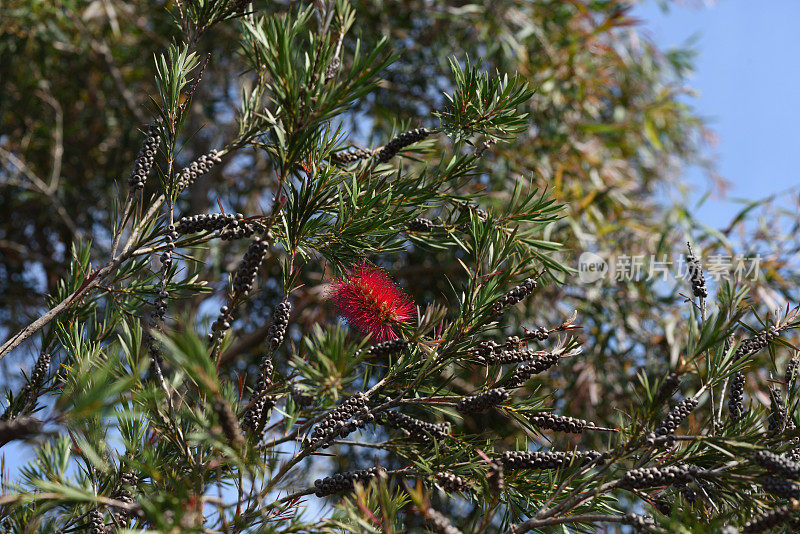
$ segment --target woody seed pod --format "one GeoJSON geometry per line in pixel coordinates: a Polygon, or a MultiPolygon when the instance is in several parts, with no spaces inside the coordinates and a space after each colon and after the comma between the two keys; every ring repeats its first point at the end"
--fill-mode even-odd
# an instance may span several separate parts
{"type": "Polygon", "coordinates": [[[402,149],[412,144],[420,141],[429,136],[432,132],[425,128],[417,128],[401,134],[394,138],[386,145],[377,150],[376,158],[379,163],[386,163],[396,155],[402,149]]]}
{"type": "Polygon", "coordinates": [[[451,522],[441,513],[431,508],[429,508],[424,512],[434,531],[435,531],[439,534],[462,534],[460,530],[453,526],[451,522]]]}
{"type": "Polygon", "coordinates": [[[417,217],[408,222],[407,227],[408,231],[423,233],[430,232],[437,227],[435,223],[429,219],[421,217],[417,217]]]}
{"type": "Polygon", "coordinates": [[[373,156],[373,151],[362,148],[355,148],[349,150],[337,152],[330,155],[330,160],[337,163],[344,164],[349,164],[373,156]]]}
{"type": "Polygon", "coordinates": [[[759,450],[753,456],[753,460],[761,466],[771,472],[786,478],[800,478],[800,463],[795,462],[783,456],[779,455],[767,450],[759,450]]]}
{"type": "Polygon", "coordinates": [[[152,125],[147,128],[146,136],[136,157],[132,171],[129,180],[129,185],[133,191],[137,191],[143,189],[153,165],[159,141],[158,132],[157,128],[152,125]]]}
{"type": "Polygon", "coordinates": [[[520,387],[529,379],[533,376],[542,372],[557,364],[560,355],[553,353],[544,353],[529,362],[518,367],[511,376],[507,385],[508,387],[513,388],[520,387]]]}
{"type": "Polygon", "coordinates": [[[206,154],[202,155],[194,161],[187,167],[183,169],[178,173],[176,185],[176,189],[180,191],[187,187],[191,186],[199,177],[209,172],[214,165],[221,162],[221,158],[218,150],[213,150],[206,154]]]}
{"type": "Polygon", "coordinates": [[[584,420],[570,417],[551,414],[532,415],[529,419],[532,424],[539,428],[572,433],[582,433],[586,426],[593,424],[584,420]]]}
{"type": "Polygon", "coordinates": [[[491,461],[487,475],[487,479],[493,491],[494,491],[497,496],[505,490],[505,485],[503,464],[498,462],[491,461]]]}
{"type": "Polygon", "coordinates": [[[416,419],[396,411],[390,411],[384,413],[381,418],[380,423],[391,428],[401,429],[405,430],[410,434],[411,438],[422,443],[430,444],[436,439],[442,440],[449,436],[450,426],[446,423],[434,424],[416,419]]]}
{"type": "Polygon", "coordinates": [[[734,361],[757,353],[766,348],[771,340],[779,336],[780,332],[779,328],[775,326],[771,326],[757,334],[741,342],[741,343],[734,353],[734,361]]]}
{"type": "Polygon", "coordinates": [[[665,436],[669,434],[672,434],[681,423],[696,407],[698,403],[697,399],[691,397],[683,400],[674,407],[656,429],[655,432],[656,436],[665,436]]]}
{"type": "Polygon", "coordinates": [[[437,472],[435,475],[438,482],[447,492],[465,492],[471,490],[471,486],[465,479],[450,472],[437,472]]]}
{"type": "Polygon", "coordinates": [[[267,334],[267,338],[268,348],[270,352],[274,352],[283,342],[286,330],[288,326],[291,309],[291,304],[285,300],[277,305],[274,311],[273,316],[272,323],[269,328],[267,334]]]}
{"type": "Polygon", "coordinates": [[[106,534],[106,529],[103,514],[99,509],[95,507],[90,511],[88,519],[89,523],[89,534],[106,534]]]}
{"type": "Polygon", "coordinates": [[[777,387],[770,385],[769,390],[771,403],[770,414],[768,418],[768,434],[772,435],[776,435],[783,431],[785,427],[787,419],[787,409],[783,401],[781,392],[777,387]]]}
{"type": "Polygon", "coordinates": [[[457,404],[456,409],[462,414],[483,412],[497,405],[505,400],[510,396],[509,392],[502,388],[495,388],[471,396],[463,397],[457,404]]]}
{"type": "Polygon", "coordinates": [[[707,293],[706,286],[700,262],[693,254],[690,243],[687,243],[688,250],[687,263],[689,276],[692,287],[693,296],[700,298],[707,298],[707,293]]]}
{"type": "Polygon", "coordinates": [[[409,342],[403,339],[397,338],[399,339],[388,340],[360,350],[355,354],[359,355],[364,354],[376,356],[387,356],[399,353],[404,350],[409,346],[409,342]]]}
{"type": "Polygon", "coordinates": [[[619,483],[620,487],[628,489],[639,489],[669,485],[684,485],[691,480],[691,476],[696,476],[702,473],[700,469],[696,466],[680,464],[664,467],[655,467],[634,469],[629,471],[624,474],[619,483]]]}
{"type": "Polygon", "coordinates": [[[570,464],[574,462],[579,465],[585,465],[594,462],[603,462],[604,455],[596,451],[592,450],[588,451],[563,452],[559,451],[506,451],[498,460],[505,471],[510,471],[524,469],[556,469],[570,464]]]}
{"type": "Polygon", "coordinates": [[[794,516],[795,512],[791,506],[780,506],[757,516],[746,522],[742,530],[744,534],[755,534],[763,532],[788,521],[794,516]]]}
{"type": "Polygon", "coordinates": [[[234,296],[243,296],[250,292],[253,288],[258,269],[265,256],[269,246],[267,242],[256,237],[249,246],[236,272],[233,285],[234,296]]]}
{"type": "Polygon", "coordinates": [[[214,402],[213,407],[225,436],[230,444],[239,447],[243,443],[243,439],[238,421],[229,404],[221,398],[217,398],[214,402]]]}
{"type": "Polygon", "coordinates": [[[734,423],[739,421],[744,412],[743,397],[744,392],[745,376],[740,370],[732,375],[730,382],[730,390],[729,394],[728,407],[730,418],[734,423]]]}
{"type": "Polygon", "coordinates": [[[314,484],[315,488],[315,496],[322,497],[352,490],[356,482],[363,484],[368,482],[382,473],[387,473],[382,467],[375,467],[367,469],[341,473],[315,480],[314,484]]]}
{"type": "Polygon", "coordinates": [[[531,293],[535,290],[538,284],[536,280],[532,278],[528,278],[520,284],[516,286],[495,303],[493,308],[493,312],[498,315],[502,313],[503,309],[514,305],[520,302],[531,293]]]}
{"type": "Polygon", "coordinates": [[[326,415],[315,427],[310,437],[312,449],[326,448],[331,445],[336,438],[345,437],[359,428],[363,428],[367,423],[371,423],[375,418],[368,408],[366,395],[359,392],[349,398],[338,407],[326,415]]]}
{"type": "Polygon", "coordinates": [[[763,489],[767,492],[782,498],[800,498],[800,483],[787,480],[783,478],[775,476],[767,476],[762,482],[763,489]]]}

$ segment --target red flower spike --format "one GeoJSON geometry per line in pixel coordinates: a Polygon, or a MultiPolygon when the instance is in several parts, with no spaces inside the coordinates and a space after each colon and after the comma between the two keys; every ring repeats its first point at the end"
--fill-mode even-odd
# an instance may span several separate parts
{"type": "Polygon", "coordinates": [[[409,321],[416,317],[416,307],[412,300],[393,282],[385,272],[375,267],[363,263],[354,267],[350,272],[334,281],[332,285],[331,298],[336,305],[339,312],[354,328],[371,335],[373,339],[379,342],[398,338],[392,325],[409,321]]]}

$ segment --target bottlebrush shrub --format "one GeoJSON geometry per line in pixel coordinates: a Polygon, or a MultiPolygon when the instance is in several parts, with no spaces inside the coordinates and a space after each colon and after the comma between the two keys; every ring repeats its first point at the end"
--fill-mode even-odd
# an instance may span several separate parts
{"type": "Polygon", "coordinates": [[[340,46],[356,15],[346,2],[316,3],[285,17],[263,17],[234,2],[210,1],[173,7],[184,38],[156,59],[153,128],[145,145],[159,147],[148,173],[159,175],[134,195],[124,191],[108,248],[78,244],[48,311],[1,345],[0,354],[35,352],[23,387],[8,391],[0,420],[0,445],[27,441],[32,460],[3,479],[0,516],[2,532],[405,532],[432,528],[440,532],[595,530],[611,525],[653,532],[797,530],[800,440],[792,333],[800,324],[797,308],[771,315],[751,329],[746,289],[724,283],[698,292],[701,264],[697,260],[683,328],[673,334],[680,353],[668,374],[632,369],[627,401],[616,406],[618,425],[597,427],[585,413],[564,413],[550,380],[562,359],[580,360],[583,346],[604,346],[600,333],[581,332],[579,318],[567,311],[561,323],[525,328],[505,316],[537,295],[536,289],[566,278],[569,270],[552,255],[560,246],[546,240],[548,226],[559,218],[562,208],[544,192],[516,188],[499,211],[480,205],[483,198],[463,186],[481,156],[530,126],[518,108],[533,92],[514,77],[491,76],[466,62],[453,61],[452,89],[441,111],[397,130],[407,132],[363,153],[378,157],[336,157],[348,144],[337,117],[373,91],[393,56],[382,45],[363,54],[356,41],[340,46]],[[208,150],[216,166],[246,150],[263,150],[280,181],[265,205],[247,214],[184,213],[180,195],[197,184],[173,164],[185,135],[183,125],[205,64],[192,52],[219,23],[239,28],[241,51],[244,90],[236,139],[208,150]],[[422,266],[412,275],[381,270],[382,260],[410,247],[450,251],[463,271],[437,299],[415,303],[409,296],[421,278],[451,274],[422,266]],[[239,255],[215,281],[197,278],[192,250],[237,242],[239,255]],[[253,294],[268,286],[281,294],[271,310],[260,309],[262,338],[243,333],[238,320],[253,294]],[[759,369],[755,356],[769,350],[779,368],[759,369]],[[249,350],[258,369],[238,368],[236,357],[249,350]],[[410,154],[428,164],[424,169],[400,164],[410,154]],[[329,320],[327,310],[337,310],[343,321],[329,320]]]}

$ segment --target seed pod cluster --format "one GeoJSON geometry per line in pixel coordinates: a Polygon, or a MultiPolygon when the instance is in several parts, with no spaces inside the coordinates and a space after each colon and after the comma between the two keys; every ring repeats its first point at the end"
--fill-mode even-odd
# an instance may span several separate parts
{"type": "Polygon", "coordinates": [[[734,353],[734,361],[757,353],[766,348],[771,340],[779,336],[780,332],[779,328],[773,325],[753,336],[741,342],[741,343],[734,353]]]}
{"type": "Polygon", "coordinates": [[[375,417],[370,411],[367,402],[367,396],[360,391],[348,399],[341,405],[329,413],[314,429],[311,436],[311,447],[315,449],[329,447],[337,437],[345,437],[359,428],[363,428],[368,423],[372,422],[375,417]]]}
{"type": "Polygon", "coordinates": [[[258,269],[264,258],[269,247],[268,242],[256,237],[249,246],[236,272],[233,285],[234,296],[243,296],[250,292],[253,288],[258,269]]]}
{"type": "Polygon", "coordinates": [[[743,394],[744,396],[745,374],[739,371],[731,375],[729,396],[728,403],[728,407],[730,419],[734,422],[738,422],[744,413],[743,394]]]}
{"type": "Polygon", "coordinates": [[[753,460],[761,466],[771,472],[784,477],[793,479],[800,478],[800,463],[795,462],[785,457],[767,450],[759,450],[753,456],[753,460]]]}
{"type": "Polygon", "coordinates": [[[800,483],[791,481],[781,477],[775,476],[766,476],[762,482],[762,488],[767,492],[782,498],[800,498],[800,483]]]}
{"type": "Polygon", "coordinates": [[[483,365],[497,365],[526,362],[534,360],[542,356],[547,356],[551,354],[541,351],[533,351],[525,349],[514,348],[508,349],[503,349],[501,345],[497,350],[490,352],[485,352],[476,358],[477,362],[483,365]]]}
{"type": "Polygon", "coordinates": [[[493,311],[496,315],[502,313],[503,309],[514,305],[520,302],[536,289],[538,284],[536,280],[532,278],[527,278],[520,284],[516,286],[495,303],[493,307],[493,311]]]}
{"type": "Polygon", "coordinates": [[[371,157],[373,155],[373,151],[365,148],[354,148],[344,151],[339,151],[330,155],[330,160],[337,163],[344,164],[348,164],[371,157]]]}
{"type": "Polygon", "coordinates": [[[700,298],[707,298],[707,293],[706,286],[700,262],[694,255],[691,248],[691,245],[687,243],[688,251],[687,259],[686,257],[689,278],[692,286],[692,291],[694,296],[700,298]]]}
{"type": "Polygon", "coordinates": [[[242,426],[248,431],[251,438],[255,436],[260,436],[263,429],[266,423],[266,412],[272,409],[277,402],[277,397],[265,394],[268,388],[272,386],[272,380],[271,376],[274,371],[274,365],[269,357],[265,356],[262,360],[259,372],[259,377],[253,391],[253,400],[250,406],[245,412],[242,419],[242,426]]]}
{"type": "Polygon", "coordinates": [[[166,246],[166,248],[160,257],[160,259],[162,266],[162,273],[167,271],[171,266],[173,253],[176,247],[175,242],[178,239],[179,235],[175,225],[170,225],[167,229],[167,231],[164,237],[166,246]]]}
{"type": "Polygon", "coordinates": [[[273,313],[272,323],[269,328],[267,334],[267,342],[269,352],[274,352],[283,342],[286,331],[288,326],[291,309],[291,305],[287,299],[277,305],[273,313]]]}
{"type": "Polygon", "coordinates": [[[692,477],[698,475],[702,471],[695,465],[677,464],[666,467],[654,467],[633,469],[625,473],[620,481],[620,487],[628,489],[641,489],[659,486],[674,485],[683,485],[690,481],[692,477]]]}
{"type": "Polygon", "coordinates": [[[654,398],[653,402],[654,406],[660,406],[666,402],[674,394],[680,383],[680,378],[678,374],[673,372],[668,375],[662,382],[654,398]]]}
{"type": "Polygon", "coordinates": [[[466,202],[456,202],[461,209],[469,212],[474,213],[481,222],[486,222],[489,218],[489,213],[478,205],[466,202]]]}
{"type": "Polygon", "coordinates": [[[277,397],[272,395],[259,394],[246,411],[242,419],[242,427],[248,431],[248,436],[256,442],[260,440],[267,421],[267,413],[274,407],[277,402],[277,397]]]}
{"type": "Polygon", "coordinates": [[[0,421],[0,445],[16,440],[20,440],[29,438],[39,434],[41,429],[41,421],[30,417],[21,416],[16,418],[3,421],[0,421]]]}
{"type": "Polygon", "coordinates": [[[168,293],[165,288],[162,287],[159,291],[158,296],[154,302],[154,317],[158,320],[164,320],[166,314],[168,303],[168,293]]]}
{"type": "Polygon", "coordinates": [[[772,435],[776,435],[783,431],[787,420],[787,409],[783,400],[781,391],[775,386],[769,385],[769,391],[771,403],[770,412],[768,419],[768,434],[772,435]]]}
{"type": "Polygon", "coordinates": [[[259,376],[254,392],[258,394],[264,394],[268,388],[272,386],[272,375],[274,371],[274,366],[271,359],[266,355],[261,362],[259,372],[259,376]]]}
{"type": "Polygon", "coordinates": [[[89,534],[106,534],[106,529],[103,514],[99,509],[95,507],[89,513],[88,519],[89,523],[89,534]]]}
{"type": "Polygon", "coordinates": [[[229,404],[221,398],[216,398],[213,404],[213,409],[217,417],[224,434],[230,444],[238,447],[244,442],[238,421],[229,404]]]}
{"type": "Polygon", "coordinates": [[[503,464],[499,462],[491,461],[487,475],[487,479],[491,488],[497,496],[505,490],[505,485],[503,464]]]}
{"type": "MultiPolygon", "coordinates": [[[[116,499],[124,503],[129,504],[134,502],[133,494],[131,493],[131,489],[135,489],[139,481],[139,477],[132,472],[126,470],[120,474],[118,483],[114,494],[116,499]]],[[[127,515],[124,512],[123,515],[127,515]]]]}
{"type": "Polygon", "coordinates": [[[623,517],[622,524],[631,526],[639,532],[647,532],[651,530],[651,527],[655,526],[655,521],[652,517],[634,513],[628,513],[623,517]]]}
{"type": "Polygon", "coordinates": [[[499,404],[507,399],[511,395],[508,391],[502,388],[495,388],[474,395],[463,397],[457,404],[456,409],[463,414],[483,412],[499,404]]]}
{"type": "Polygon", "coordinates": [[[746,522],[742,529],[742,533],[747,534],[757,534],[773,528],[788,521],[793,518],[795,512],[791,506],[780,506],[757,516],[746,522]]]}
{"type": "Polygon", "coordinates": [[[586,427],[592,424],[588,421],[570,417],[557,415],[551,413],[547,414],[535,415],[529,418],[531,424],[539,428],[571,433],[582,433],[586,427]]]}
{"type": "Polygon", "coordinates": [[[181,170],[177,177],[176,188],[179,191],[191,185],[201,176],[209,172],[214,165],[221,162],[221,158],[217,150],[213,150],[206,154],[202,155],[194,161],[187,167],[181,170]]]}
{"type": "Polygon", "coordinates": [[[293,401],[297,406],[302,408],[312,405],[314,401],[314,397],[301,387],[297,384],[292,384],[290,391],[290,395],[293,401]]]}
{"type": "Polygon", "coordinates": [[[129,180],[129,185],[132,190],[137,191],[143,189],[153,165],[159,140],[157,127],[150,125],[146,133],[146,137],[136,157],[132,171],[129,180]]]}
{"type": "Polygon", "coordinates": [[[462,534],[462,532],[457,528],[441,513],[429,507],[425,512],[426,517],[430,523],[433,530],[439,534],[462,534]]]}
{"type": "Polygon", "coordinates": [[[314,484],[315,488],[315,496],[322,497],[344,492],[352,491],[356,482],[363,484],[368,482],[382,473],[387,472],[381,467],[373,467],[368,469],[349,472],[340,473],[320,479],[315,480],[314,484]]]}
{"type": "Polygon", "coordinates": [[[448,492],[465,492],[470,490],[471,486],[467,480],[450,472],[437,472],[435,476],[439,484],[448,492]]]}
{"type": "Polygon", "coordinates": [[[511,376],[507,385],[508,387],[512,388],[521,387],[529,378],[546,370],[557,364],[560,355],[553,353],[544,353],[529,362],[518,367],[511,376]]]}
{"type": "Polygon", "coordinates": [[[795,354],[787,363],[785,371],[785,382],[790,389],[795,382],[797,378],[798,370],[798,365],[800,362],[800,355],[795,354]]]}
{"type": "Polygon", "coordinates": [[[224,305],[220,308],[220,312],[217,318],[211,327],[212,332],[209,335],[209,339],[213,340],[216,336],[220,335],[230,328],[233,321],[233,316],[229,306],[224,305]]]}
{"type": "Polygon", "coordinates": [[[386,163],[396,155],[402,149],[412,144],[420,141],[429,136],[432,132],[426,128],[417,128],[401,134],[394,138],[386,145],[377,150],[376,158],[379,163],[386,163]]]}
{"type": "Polygon", "coordinates": [[[438,226],[434,222],[429,219],[421,217],[417,217],[408,222],[407,227],[407,231],[418,232],[423,233],[430,232],[438,226]]]}
{"type": "Polygon", "coordinates": [[[212,231],[218,231],[217,237],[226,240],[231,240],[251,237],[255,233],[257,225],[244,219],[244,215],[240,214],[227,214],[215,213],[213,214],[202,214],[183,217],[177,222],[175,230],[181,235],[185,234],[212,231]]]}
{"type": "Polygon", "coordinates": [[[499,353],[504,347],[491,340],[479,340],[472,348],[468,350],[468,354],[476,359],[478,362],[483,363],[492,358],[495,353],[499,353]]]}
{"type": "Polygon", "coordinates": [[[403,339],[388,340],[366,348],[359,350],[357,354],[359,355],[364,354],[382,357],[396,354],[404,350],[409,346],[409,342],[403,339]]]}
{"type": "Polygon", "coordinates": [[[406,415],[396,411],[390,411],[384,413],[381,419],[381,424],[393,428],[406,430],[414,440],[424,443],[430,443],[435,439],[443,440],[449,436],[450,426],[448,423],[442,423],[436,424],[423,421],[406,415]]]}
{"type": "Polygon", "coordinates": [[[556,469],[570,464],[574,462],[583,465],[603,459],[603,454],[597,451],[585,451],[566,452],[558,451],[507,451],[500,457],[499,462],[505,471],[510,471],[524,469],[556,469]]]}
{"type": "MultiPolygon", "coordinates": [[[[25,399],[25,403],[22,409],[23,412],[33,408],[40,391],[43,386],[48,373],[51,361],[51,355],[46,352],[42,352],[39,356],[29,378],[28,382],[21,392],[21,394],[25,399]]],[[[9,419],[10,412],[8,410],[0,419],[0,421],[9,419]]]]}
{"type": "Polygon", "coordinates": [[[677,404],[662,421],[655,431],[656,436],[665,436],[673,433],[677,428],[697,406],[698,402],[694,397],[689,397],[677,404]]]}
{"type": "Polygon", "coordinates": [[[326,69],[324,77],[326,82],[334,78],[337,72],[341,66],[341,61],[337,54],[336,56],[334,56],[326,69]]]}
{"type": "Polygon", "coordinates": [[[548,329],[542,326],[538,326],[526,332],[526,339],[535,339],[540,341],[544,341],[548,339],[550,335],[550,333],[548,329]]]}

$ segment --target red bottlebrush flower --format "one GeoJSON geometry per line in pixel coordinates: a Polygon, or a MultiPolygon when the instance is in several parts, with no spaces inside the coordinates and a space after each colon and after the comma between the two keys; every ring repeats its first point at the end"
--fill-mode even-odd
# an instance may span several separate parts
{"type": "Polygon", "coordinates": [[[416,307],[412,300],[393,282],[385,272],[375,267],[363,263],[356,266],[347,274],[333,282],[331,296],[340,314],[347,320],[350,325],[365,333],[370,334],[375,341],[384,341],[398,338],[397,334],[393,328],[394,324],[406,322],[416,317],[416,307]]]}

